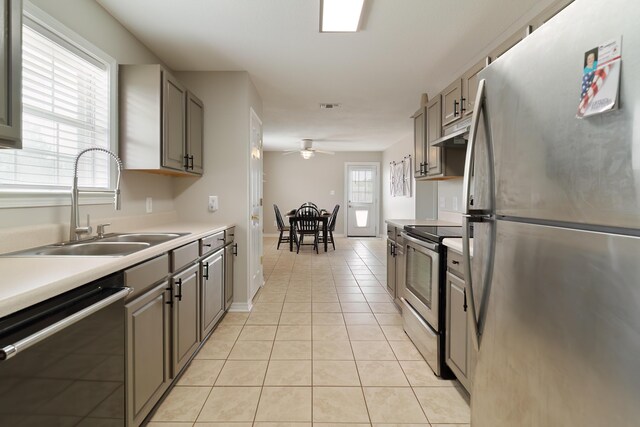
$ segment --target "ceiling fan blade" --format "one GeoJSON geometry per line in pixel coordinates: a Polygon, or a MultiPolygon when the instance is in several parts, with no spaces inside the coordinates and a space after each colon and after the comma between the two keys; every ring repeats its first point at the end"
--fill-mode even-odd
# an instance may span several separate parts
{"type": "Polygon", "coordinates": [[[320,153],[324,154],[333,155],[335,154],[335,152],[329,151],[319,150],[315,150],[316,153],[320,153]]]}
{"type": "Polygon", "coordinates": [[[297,150],[294,150],[290,151],[286,151],[281,154],[284,155],[284,156],[298,153],[300,152],[297,150]]]}

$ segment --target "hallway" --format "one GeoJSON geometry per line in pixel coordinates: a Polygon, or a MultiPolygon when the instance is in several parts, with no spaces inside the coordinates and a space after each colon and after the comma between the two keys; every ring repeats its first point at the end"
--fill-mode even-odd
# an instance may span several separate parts
{"type": "Polygon", "coordinates": [[[291,253],[283,246],[276,251],[277,238],[264,238],[264,271],[266,284],[258,294],[252,313],[228,313],[154,416],[151,427],[233,425],[237,427],[288,425],[302,426],[337,424],[377,425],[384,424],[408,424],[437,427],[453,425],[467,426],[469,422],[469,403],[453,381],[442,381],[435,376],[402,329],[402,317],[384,288],[386,247],[384,239],[336,239],[337,250],[316,254],[307,246],[299,254],[291,253]]]}

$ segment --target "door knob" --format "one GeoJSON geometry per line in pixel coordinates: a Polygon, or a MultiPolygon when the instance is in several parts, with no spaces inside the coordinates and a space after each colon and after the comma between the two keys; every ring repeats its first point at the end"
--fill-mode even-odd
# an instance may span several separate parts
{"type": "Polygon", "coordinates": [[[252,215],[251,218],[252,221],[257,221],[259,220],[259,216],[255,215],[252,215]]]}

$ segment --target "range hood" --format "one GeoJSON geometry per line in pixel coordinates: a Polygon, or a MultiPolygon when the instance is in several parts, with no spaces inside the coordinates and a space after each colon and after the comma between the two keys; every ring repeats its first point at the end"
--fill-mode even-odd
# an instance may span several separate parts
{"type": "Polygon", "coordinates": [[[466,146],[469,136],[471,121],[471,116],[469,118],[452,125],[444,130],[445,135],[429,144],[432,146],[437,147],[464,148],[466,146]]]}
{"type": "Polygon", "coordinates": [[[466,126],[466,127],[451,133],[440,138],[434,141],[430,144],[431,146],[442,147],[462,147],[466,146],[469,136],[470,126],[466,126]]]}

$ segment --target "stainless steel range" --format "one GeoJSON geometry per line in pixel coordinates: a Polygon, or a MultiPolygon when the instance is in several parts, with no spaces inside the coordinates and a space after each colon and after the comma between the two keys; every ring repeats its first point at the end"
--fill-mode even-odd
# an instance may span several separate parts
{"type": "Polygon", "coordinates": [[[440,309],[445,306],[444,276],[446,261],[446,252],[442,240],[449,237],[456,238],[462,237],[462,227],[424,226],[406,226],[402,235],[405,239],[406,279],[406,292],[403,299],[403,322],[405,331],[425,358],[435,374],[444,378],[452,378],[453,374],[446,365],[444,352],[445,328],[444,311],[440,309]]]}

